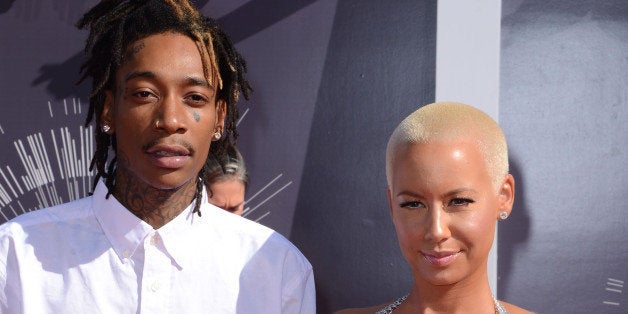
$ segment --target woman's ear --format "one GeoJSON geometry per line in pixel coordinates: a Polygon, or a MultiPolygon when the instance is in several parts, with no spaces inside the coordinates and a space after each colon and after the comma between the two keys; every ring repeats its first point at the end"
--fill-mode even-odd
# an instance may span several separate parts
{"type": "Polygon", "coordinates": [[[515,190],[515,184],[514,177],[510,174],[506,174],[500,186],[498,193],[499,202],[499,206],[497,214],[498,219],[506,219],[503,217],[508,217],[511,213],[514,202],[515,190]],[[502,214],[505,212],[507,214],[502,214]]]}

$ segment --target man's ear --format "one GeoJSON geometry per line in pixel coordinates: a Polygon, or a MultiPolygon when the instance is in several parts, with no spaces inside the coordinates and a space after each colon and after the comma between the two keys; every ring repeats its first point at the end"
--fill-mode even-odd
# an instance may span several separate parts
{"type": "Polygon", "coordinates": [[[221,132],[219,133],[224,133],[224,128],[227,106],[226,101],[223,99],[218,99],[216,102],[216,121],[215,125],[216,131],[221,132]]]}
{"type": "Polygon", "coordinates": [[[106,89],[105,94],[105,98],[102,111],[100,117],[101,125],[97,127],[101,128],[105,125],[109,126],[109,131],[105,132],[111,135],[115,132],[115,128],[113,116],[114,106],[115,99],[112,91],[106,89]]]}
{"type": "Polygon", "coordinates": [[[498,220],[500,216],[500,213],[504,212],[508,213],[506,217],[510,215],[513,207],[515,194],[515,184],[514,177],[510,174],[506,174],[500,186],[498,193],[499,202],[499,206],[497,214],[498,220]]]}

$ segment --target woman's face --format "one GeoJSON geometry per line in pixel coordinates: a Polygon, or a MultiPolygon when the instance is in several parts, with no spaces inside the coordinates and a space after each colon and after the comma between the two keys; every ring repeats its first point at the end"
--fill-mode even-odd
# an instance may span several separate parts
{"type": "Polygon", "coordinates": [[[243,182],[239,179],[235,177],[215,182],[210,185],[211,191],[207,191],[209,195],[213,194],[211,198],[209,198],[209,202],[214,205],[230,212],[241,216],[243,212],[244,206],[245,187],[243,182]]]}
{"type": "Polygon", "coordinates": [[[453,284],[474,276],[486,276],[487,259],[493,240],[496,220],[500,211],[510,212],[514,193],[514,182],[509,174],[497,192],[493,186],[480,151],[473,142],[460,141],[409,145],[398,149],[392,167],[391,185],[388,190],[392,217],[396,230],[402,253],[411,266],[416,280],[421,280],[434,285],[446,285],[453,284]]]}

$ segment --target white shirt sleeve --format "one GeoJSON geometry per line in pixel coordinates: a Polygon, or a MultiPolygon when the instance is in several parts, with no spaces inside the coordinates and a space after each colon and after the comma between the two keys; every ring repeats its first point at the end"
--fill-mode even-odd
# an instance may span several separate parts
{"type": "Polygon", "coordinates": [[[312,314],[316,313],[316,308],[315,285],[312,268],[311,267],[302,272],[300,276],[296,276],[284,289],[282,304],[282,313],[287,314],[297,313],[306,314],[312,314]]]}

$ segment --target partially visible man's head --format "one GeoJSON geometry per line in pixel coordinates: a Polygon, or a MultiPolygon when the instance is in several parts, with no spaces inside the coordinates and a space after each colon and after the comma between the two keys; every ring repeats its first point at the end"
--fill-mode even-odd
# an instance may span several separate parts
{"type": "Polygon", "coordinates": [[[231,212],[239,215],[243,215],[245,193],[248,186],[249,179],[244,160],[238,149],[234,146],[227,147],[227,153],[221,156],[211,154],[206,163],[205,174],[205,180],[207,185],[209,198],[210,203],[231,212]]]}

